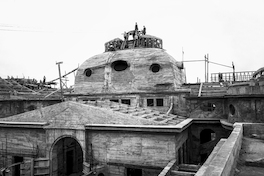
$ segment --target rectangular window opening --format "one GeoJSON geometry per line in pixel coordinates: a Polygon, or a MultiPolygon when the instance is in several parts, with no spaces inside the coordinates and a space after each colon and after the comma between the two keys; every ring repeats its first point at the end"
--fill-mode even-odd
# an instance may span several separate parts
{"type": "MultiPolygon", "coordinates": [[[[20,176],[21,175],[20,172],[21,167],[20,169],[20,164],[17,165],[12,168],[14,169],[12,173],[12,176],[20,176]]],[[[19,156],[14,156],[13,159],[13,163],[19,163],[24,161],[24,158],[19,156]]]]}
{"type": "Polygon", "coordinates": [[[115,102],[117,102],[118,104],[119,100],[117,99],[110,99],[110,101],[115,102]]]}
{"type": "Polygon", "coordinates": [[[127,176],[142,176],[142,169],[131,168],[127,168],[127,176]]]}
{"type": "Polygon", "coordinates": [[[159,106],[164,106],[164,102],[162,98],[157,98],[156,101],[156,105],[159,106]]]}
{"type": "Polygon", "coordinates": [[[84,101],[96,101],[96,99],[87,99],[84,101]]]}
{"type": "Polygon", "coordinates": [[[147,99],[147,106],[154,106],[154,99],[147,99]]]}
{"type": "Polygon", "coordinates": [[[130,99],[123,99],[122,98],[121,103],[129,105],[131,104],[130,99]]]}

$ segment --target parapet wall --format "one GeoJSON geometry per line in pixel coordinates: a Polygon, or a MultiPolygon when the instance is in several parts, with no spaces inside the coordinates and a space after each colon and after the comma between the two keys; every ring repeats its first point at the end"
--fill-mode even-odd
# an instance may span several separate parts
{"type": "Polygon", "coordinates": [[[243,134],[243,124],[241,123],[234,123],[234,128],[231,134],[227,139],[225,142],[221,140],[216,147],[220,147],[219,149],[215,149],[208,158],[204,165],[203,165],[195,175],[196,176],[231,176],[234,174],[234,170],[236,167],[237,160],[239,156],[240,149],[241,149],[243,134]]]}
{"type": "Polygon", "coordinates": [[[243,123],[243,136],[248,137],[250,137],[263,138],[264,130],[264,123],[243,123]]]}

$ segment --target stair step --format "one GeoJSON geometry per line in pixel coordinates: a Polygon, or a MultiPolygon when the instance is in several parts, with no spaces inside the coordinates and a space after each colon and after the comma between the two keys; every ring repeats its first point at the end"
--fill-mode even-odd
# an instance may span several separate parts
{"type": "Polygon", "coordinates": [[[172,170],[171,173],[172,176],[194,176],[195,174],[195,172],[190,172],[178,171],[172,170]]]}

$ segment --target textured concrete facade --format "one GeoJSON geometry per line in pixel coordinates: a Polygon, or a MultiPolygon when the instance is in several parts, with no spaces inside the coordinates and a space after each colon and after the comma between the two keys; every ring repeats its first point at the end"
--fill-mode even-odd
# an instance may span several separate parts
{"type": "Polygon", "coordinates": [[[162,49],[147,48],[139,49],[123,50],[103,53],[90,58],[83,63],[79,68],[75,80],[75,86],[74,93],[79,94],[114,93],[150,92],[162,91],[163,92],[175,90],[181,86],[185,79],[183,71],[179,63],[162,49]],[[127,64],[127,68],[121,71],[116,71],[112,64],[116,61],[125,61],[127,64]],[[161,67],[156,72],[151,70],[152,64],[157,64],[161,67]],[[91,69],[91,75],[89,76],[85,75],[85,69],[91,69]]]}

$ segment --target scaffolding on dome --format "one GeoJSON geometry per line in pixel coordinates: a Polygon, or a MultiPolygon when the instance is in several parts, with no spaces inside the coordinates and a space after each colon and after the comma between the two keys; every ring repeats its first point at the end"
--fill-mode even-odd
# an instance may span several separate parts
{"type": "Polygon", "coordinates": [[[154,36],[148,35],[146,34],[146,30],[145,25],[141,31],[138,30],[137,24],[136,22],[135,29],[128,32],[123,32],[124,40],[120,39],[121,38],[116,38],[110,41],[105,43],[105,52],[112,51],[122,50],[126,49],[143,48],[158,48],[162,49],[163,47],[162,43],[162,39],[159,38],[154,36]],[[131,38],[132,36],[132,40],[131,38]]]}

